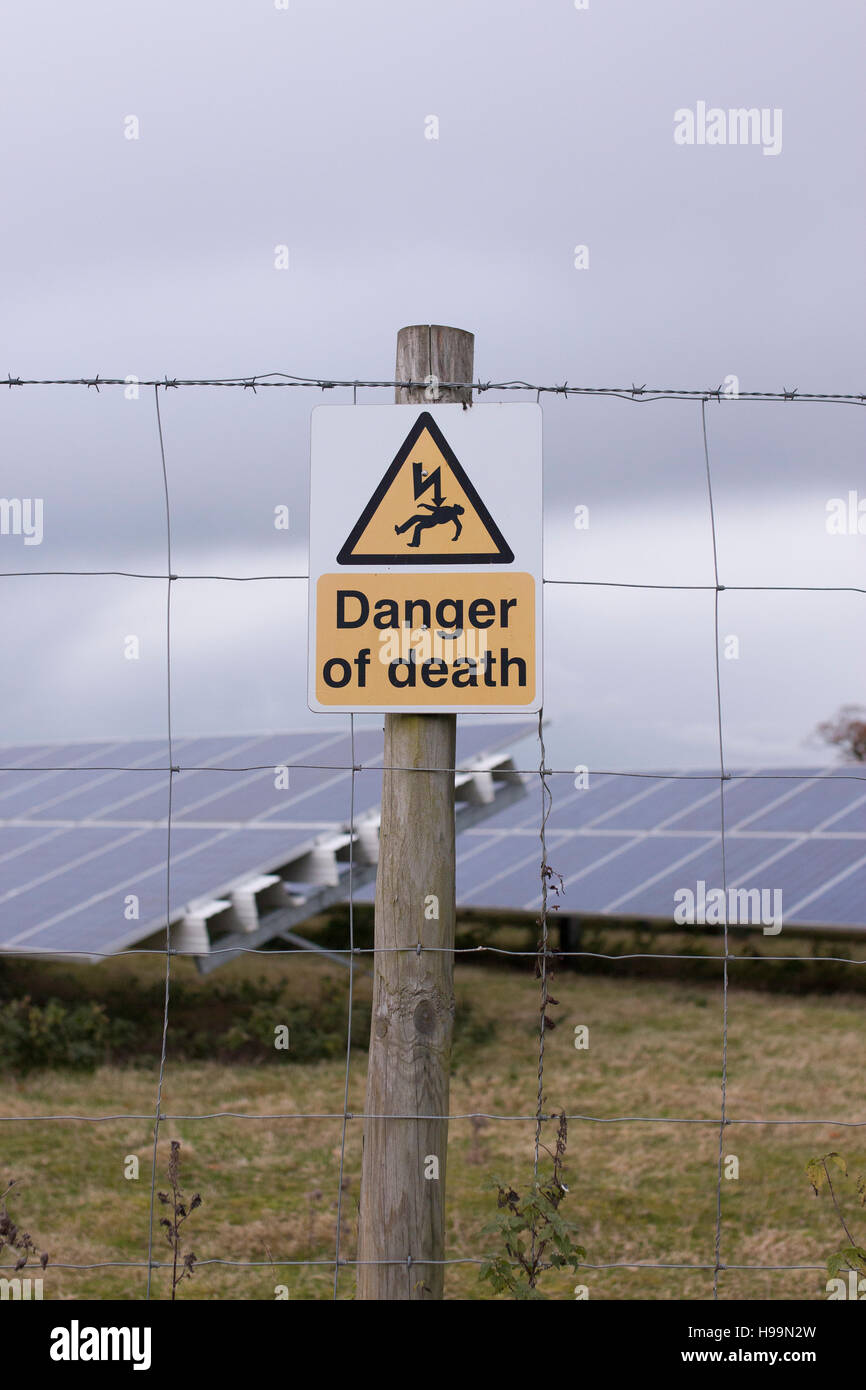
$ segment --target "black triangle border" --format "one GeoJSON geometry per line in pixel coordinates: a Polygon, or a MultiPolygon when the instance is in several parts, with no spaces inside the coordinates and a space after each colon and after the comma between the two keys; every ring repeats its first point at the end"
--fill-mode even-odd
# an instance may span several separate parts
{"type": "Polygon", "coordinates": [[[449,445],[431,413],[425,410],[418,417],[336,558],[338,565],[372,564],[411,564],[420,568],[429,564],[509,564],[514,562],[514,555],[449,445]],[[427,429],[498,548],[495,554],[398,554],[354,554],[354,548],[425,428],[427,429]]]}

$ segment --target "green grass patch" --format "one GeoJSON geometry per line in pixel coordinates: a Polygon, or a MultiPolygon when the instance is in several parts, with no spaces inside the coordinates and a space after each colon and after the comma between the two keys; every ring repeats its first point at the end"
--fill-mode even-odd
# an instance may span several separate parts
{"type": "MultiPolygon", "coordinates": [[[[170,1140],[181,1141],[184,1191],[204,1198],[183,1229],[200,1263],[179,1298],[267,1298],[283,1283],[293,1299],[328,1298],[332,1293],[341,1151],[347,1000],[347,972],[307,955],[246,956],[212,977],[199,978],[188,961],[174,961],[156,1184],[164,1189],[170,1140]],[[292,1029],[288,1051],[273,1048],[273,1027],[284,1022],[292,1029]],[[170,1118],[228,1112],[289,1118],[170,1118]],[[257,1261],[252,1268],[207,1263],[208,1259],[257,1261]],[[225,1039],[234,1028],[243,1036],[235,1049],[225,1039]],[[294,1119],[310,1111],[336,1119],[294,1119]]],[[[591,1298],[705,1299],[711,1296],[719,1139],[722,1003],[719,983],[642,977],[562,970],[553,983],[555,1029],[546,1033],[544,1107],[569,1113],[563,1215],[577,1224],[587,1263],[578,1272],[550,1270],[540,1285],[551,1297],[573,1300],[575,1284],[587,1284],[591,1298]],[[577,1024],[589,1027],[589,1049],[573,1046],[577,1024]]],[[[162,1018],[162,960],[126,958],[95,967],[3,962],[2,998],[26,995],[43,1011],[54,998],[71,1010],[100,1005],[107,1020],[132,1022],[138,1041],[86,1071],[56,1065],[8,1075],[0,1112],[0,1171],[21,1185],[9,1211],[52,1257],[44,1278],[46,1298],[141,1298],[145,1289],[153,1127],[162,1018]],[[140,1115],[100,1122],[35,1117],[140,1115]],[[136,1269],[107,1267],[110,1261],[135,1261],[136,1269]]],[[[863,1170],[863,1133],[834,1123],[862,1119],[863,1003],[855,993],[772,994],[742,987],[742,973],[730,986],[726,1153],[739,1159],[739,1177],[722,1185],[722,1263],[720,1290],[721,1298],[823,1298],[827,1275],[809,1270],[761,1270],[756,1265],[822,1265],[840,1243],[832,1204],[812,1193],[804,1168],[813,1155],[837,1148],[863,1170]]],[[[475,1115],[450,1124],[447,1172],[447,1258],[479,1260],[491,1254],[492,1174],[524,1191],[531,1176],[537,1084],[539,984],[527,970],[486,969],[474,960],[456,965],[458,1004],[450,1112],[475,1115]]],[[[341,1256],[354,1258],[363,1121],[348,1120],[343,1172],[341,1256]]],[[[348,1111],[363,1114],[370,977],[355,980],[348,1111]]],[[[445,1287],[448,1298],[489,1299],[476,1263],[449,1265],[445,1287]]],[[[340,1272],[339,1297],[353,1297],[353,1271],[340,1272]]],[[[165,1267],[154,1273],[156,1296],[170,1292],[165,1267]]],[[[157,1230],[154,1257],[167,1262],[172,1252],[157,1230]]]]}

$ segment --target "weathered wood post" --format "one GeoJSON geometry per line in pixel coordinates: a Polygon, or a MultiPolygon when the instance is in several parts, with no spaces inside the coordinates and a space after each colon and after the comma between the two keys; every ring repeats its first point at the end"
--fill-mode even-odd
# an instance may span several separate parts
{"type": "MultiPolygon", "coordinates": [[[[359,1220],[357,1298],[369,1300],[443,1299],[444,1288],[444,1241],[447,1119],[428,1117],[448,1115],[450,1056],[454,1008],[453,955],[455,920],[455,789],[456,716],[452,714],[386,714],[383,791],[375,915],[374,993],[366,1098],[365,1121],[359,1220]]],[[[429,384],[396,391],[396,403],[471,402],[471,392],[438,388],[438,381],[473,381],[474,336],[464,330],[419,324],[399,330],[395,378],[429,384]]]]}

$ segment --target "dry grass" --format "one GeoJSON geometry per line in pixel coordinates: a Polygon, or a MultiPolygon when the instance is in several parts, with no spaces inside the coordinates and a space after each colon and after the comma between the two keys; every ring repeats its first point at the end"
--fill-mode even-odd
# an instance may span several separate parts
{"type": "MultiPolygon", "coordinates": [[[[721,992],[717,985],[567,974],[555,978],[557,1029],[548,1035],[545,1058],[545,1106],[591,1116],[665,1116],[699,1123],[571,1122],[566,1166],[570,1192],[564,1212],[579,1221],[589,1264],[636,1262],[713,1265],[721,1062],[721,992]],[[590,1025],[590,1050],[576,1051],[572,1031],[577,1023],[590,1025]]],[[[735,982],[730,991],[728,1116],[766,1122],[727,1128],[723,1152],[739,1157],[739,1180],[723,1182],[722,1260],[727,1264],[821,1264],[839,1243],[831,1207],[813,1196],[803,1168],[812,1155],[835,1147],[863,1162],[863,1134],[825,1121],[864,1119],[862,1093],[863,1001],[853,995],[785,997],[752,992],[735,982]],[[821,1119],[821,1125],[785,1126],[772,1120],[821,1119]]],[[[170,1139],[181,1140],[184,1191],[200,1191],[205,1202],[184,1227],[197,1258],[264,1262],[258,1269],[201,1263],[179,1292],[180,1299],[273,1298],[276,1284],[286,1284],[292,1298],[328,1298],[332,1292],[341,1120],[169,1119],[162,1124],[157,1186],[163,1186],[170,1139]],[[324,1261],[320,1266],[270,1266],[271,1259],[324,1261]]],[[[20,1179],[21,1194],[12,1208],[57,1265],[146,1259],[155,1071],[149,1067],[102,1067],[89,1076],[47,1071],[6,1086],[1,1115],[136,1113],[141,1120],[10,1122],[0,1125],[0,1172],[20,1179]],[[139,1180],[123,1177],[127,1155],[139,1157],[139,1180]]],[[[528,974],[460,965],[457,994],[500,1023],[496,1036],[465,1059],[452,1080],[451,1110],[533,1116],[536,1100],[538,983],[528,974]]],[[[162,1107],[166,1113],[342,1111],[344,1063],[241,1065],[172,1062],[170,1047],[162,1107]]],[[[490,1248],[482,1230],[495,1200],[484,1184],[494,1175],[524,1184],[531,1170],[534,1122],[453,1120],[448,1155],[448,1257],[480,1256],[490,1248]]],[[[701,1299],[711,1295],[712,1270],[633,1268],[583,1271],[592,1298],[701,1299]]],[[[47,1298],[138,1298],[144,1296],[146,1269],[66,1270],[51,1264],[44,1279],[47,1298]]],[[[825,1275],[811,1271],[727,1270],[721,1278],[721,1298],[823,1298],[825,1275]]],[[[354,1256],[362,1125],[351,1120],[347,1127],[342,1255],[354,1256]]],[[[487,1298],[475,1265],[453,1265],[447,1273],[448,1298],[487,1298]]],[[[317,961],[275,958],[266,969],[286,972],[301,992],[330,965],[317,961]]],[[[353,1057],[349,1109],[363,1110],[365,1057],[353,1057]]],[[[550,1278],[549,1295],[571,1298],[573,1275],[550,1278]]],[[[169,1294],[169,1270],[154,1274],[156,1296],[169,1294]]],[[[352,1274],[340,1273],[340,1297],[353,1296],[352,1274]]],[[[156,1235],[156,1259],[171,1258],[165,1239],[156,1235]]],[[[142,976],[149,978],[159,965],[142,963],[142,976]]]]}

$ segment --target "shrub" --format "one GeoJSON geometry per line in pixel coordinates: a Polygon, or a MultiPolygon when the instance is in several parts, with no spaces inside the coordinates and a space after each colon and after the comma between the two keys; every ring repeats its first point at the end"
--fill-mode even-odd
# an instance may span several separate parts
{"type": "Polygon", "coordinates": [[[104,1057],[110,1034],[110,1025],[103,1005],[91,1002],[69,1006],[53,997],[41,1007],[33,1003],[29,996],[0,1005],[0,1062],[11,1070],[23,1074],[42,1067],[64,1067],[77,1070],[92,1070],[104,1057]]]}
{"type": "MultiPolygon", "coordinates": [[[[176,1060],[238,1061],[281,1065],[345,1057],[348,1015],[348,979],[323,977],[314,990],[286,980],[244,979],[202,986],[179,980],[171,985],[170,1028],[172,1055],[176,1060]],[[275,1048],[275,1029],[281,1025],[289,1029],[289,1048],[275,1048]]],[[[133,974],[103,984],[97,974],[49,977],[40,990],[38,980],[27,980],[32,992],[14,999],[0,997],[0,1067],[22,1075],[42,1068],[61,1067],[88,1070],[104,1062],[151,1067],[159,1057],[164,1003],[164,984],[139,983],[133,974]]],[[[456,1010],[452,1068],[470,1065],[478,1049],[496,1034],[496,1021],[479,1011],[468,997],[460,999],[456,1010]]],[[[352,1047],[362,1052],[368,1049],[372,1011],[370,1001],[355,993],[352,1015],[352,1047]]]]}
{"type": "MultiPolygon", "coordinates": [[[[244,1060],[269,1060],[275,1057],[298,1062],[322,1060],[341,1056],[345,1053],[347,1028],[347,991],[343,983],[326,979],[321,982],[317,998],[299,1000],[266,1000],[254,1004],[242,1022],[237,1022],[217,1040],[217,1047],[224,1047],[243,1056],[244,1060]],[[279,1052],[274,1048],[275,1028],[278,1024],[288,1027],[290,1044],[287,1052],[279,1052]]],[[[368,1044],[371,1018],[370,1003],[354,1001],[352,1028],[353,1046],[365,1048],[368,1044]]]]}

